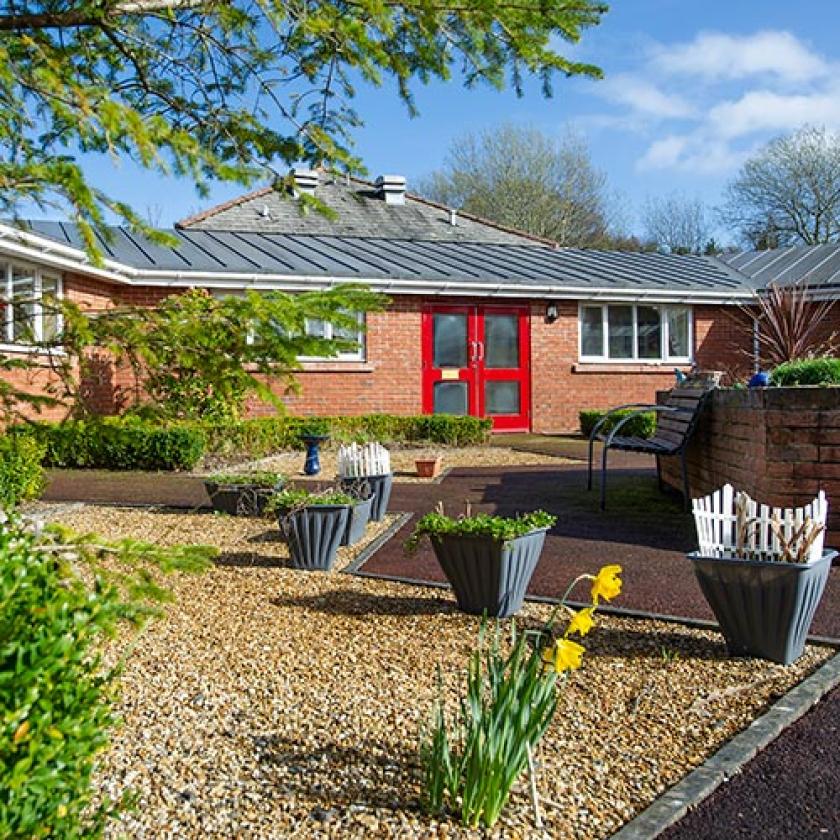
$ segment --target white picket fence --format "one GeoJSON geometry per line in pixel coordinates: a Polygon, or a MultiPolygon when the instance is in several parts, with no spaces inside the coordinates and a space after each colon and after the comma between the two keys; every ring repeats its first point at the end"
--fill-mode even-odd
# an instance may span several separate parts
{"type": "Polygon", "coordinates": [[[391,473],[390,456],[389,451],[378,443],[369,443],[362,445],[354,443],[340,446],[338,454],[338,473],[341,478],[359,478],[369,476],[385,475],[391,473]]]}
{"type": "Polygon", "coordinates": [[[727,484],[713,494],[693,500],[693,509],[699,544],[699,554],[710,557],[739,557],[743,559],[756,560],[806,562],[817,559],[822,555],[828,504],[823,490],[810,504],[800,508],[786,509],[760,504],[743,492],[737,492],[731,485],[727,484]]]}

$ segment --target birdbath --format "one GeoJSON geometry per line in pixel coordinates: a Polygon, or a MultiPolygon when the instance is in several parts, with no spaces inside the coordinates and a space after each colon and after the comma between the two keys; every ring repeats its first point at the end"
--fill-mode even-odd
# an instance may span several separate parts
{"type": "Polygon", "coordinates": [[[303,434],[299,437],[306,447],[306,457],[304,467],[304,474],[309,475],[316,475],[321,471],[320,458],[320,453],[319,449],[321,444],[328,439],[329,434],[303,434]]]}

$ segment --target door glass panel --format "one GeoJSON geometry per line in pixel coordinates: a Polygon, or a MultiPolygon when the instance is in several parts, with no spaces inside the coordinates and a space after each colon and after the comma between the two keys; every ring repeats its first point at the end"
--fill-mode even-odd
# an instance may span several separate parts
{"type": "Polygon", "coordinates": [[[520,383],[513,381],[486,381],[485,386],[485,406],[487,415],[497,415],[501,414],[520,415],[520,383]]]}
{"type": "MultiPolygon", "coordinates": [[[[436,313],[433,317],[433,367],[438,369],[447,367],[456,368],[467,368],[467,316],[462,314],[436,313]]],[[[465,412],[446,412],[448,413],[467,413],[465,412]]]]}
{"type": "Polygon", "coordinates": [[[633,357],[633,306],[608,306],[608,334],[609,357],[613,359],[629,359],[633,357]]]}
{"type": "Polygon", "coordinates": [[[438,381],[434,383],[433,400],[433,410],[435,414],[467,415],[467,405],[468,383],[459,381],[455,382],[438,381]]]}
{"type": "Polygon", "coordinates": [[[519,318],[515,315],[497,315],[487,314],[484,319],[485,335],[485,367],[490,368],[519,368],[519,318]]]}
{"type": "Polygon", "coordinates": [[[660,314],[657,308],[646,306],[638,306],[637,311],[638,339],[638,357],[642,359],[660,359],[662,355],[660,314]]]}

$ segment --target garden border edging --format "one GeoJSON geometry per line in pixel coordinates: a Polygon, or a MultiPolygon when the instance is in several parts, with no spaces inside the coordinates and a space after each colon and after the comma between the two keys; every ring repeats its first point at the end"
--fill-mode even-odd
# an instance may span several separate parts
{"type": "Polygon", "coordinates": [[[657,798],[653,803],[611,836],[608,840],[651,840],[673,825],[736,774],[760,751],[767,747],[787,728],[807,713],[830,691],[840,684],[840,654],[835,654],[832,658],[775,702],[764,714],[757,718],[745,729],[733,737],[708,759],[657,798]]]}

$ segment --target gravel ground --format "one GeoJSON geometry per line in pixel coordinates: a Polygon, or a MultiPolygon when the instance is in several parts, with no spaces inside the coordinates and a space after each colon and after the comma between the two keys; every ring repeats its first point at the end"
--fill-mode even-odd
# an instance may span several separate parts
{"type": "MultiPolygon", "coordinates": [[[[278,565],[283,547],[262,540],[266,523],[215,516],[89,506],[58,517],[76,529],[169,542],[210,542],[224,547],[221,564],[203,576],[179,576],[171,581],[178,601],[142,635],[125,668],[120,706],[124,721],[98,775],[101,786],[112,794],[131,787],[139,796],[138,807],[108,834],[135,838],[476,837],[450,821],[432,821],[420,812],[416,757],[417,728],[426,720],[437,692],[436,669],[440,665],[448,698],[459,685],[480,622],[457,612],[448,592],[341,575],[296,572],[278,565]]],[[[561,697],[559,712],[541,747],[539,785],[546,802],[546,837],[605,838],[706,757],[832,652],[812,646],[798,664],[788,668],[761,661],[726,659],[718,635],[677,625],[603,617],[588,639],[584,668],[572,675],[561,697]]],[[[529,803],[522,790],[514,795],[494,837],[536,837],[529,803]]],[[[529,603],[521,614],[526,623],[545,620],[549,608],[529,603]]]]}
{"type": "MultiPolygon", "coordinates": [[[[415,460],[442,456],[442,470],[457,467],[479,467],[556,464],[571,463],[568,459],[527,452],[523,452],[503,447],[476,446],[447,449],[421,448],[394,448],[390,450],[392,468],[395,474],[395,480],[401,482],[431,483],[433,479],[419,478],[416,474],[415,460]]],[[[281,453],[277,455],[233,467],[230,472],[254,469],[275,471],[297,478],[303,476],[304,453],[295,451],[281,453]]],[[[337,449],[328,449],[321,452],[320,459],[322,470],[317,479],[328,480],[337,474],[337,449]]]]}

